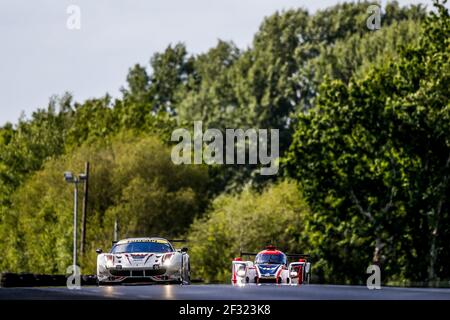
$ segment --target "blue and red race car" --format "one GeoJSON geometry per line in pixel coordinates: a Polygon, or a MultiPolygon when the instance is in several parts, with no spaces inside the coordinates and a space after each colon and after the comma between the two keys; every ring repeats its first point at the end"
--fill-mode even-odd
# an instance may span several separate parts
{"type": "Polygon", "coordinates": [[[241,252],[239,257],[232,262],[232,284],[239,285],[250,283],[272,283],[297,285],[309,283],[311,265],[308,254],[286,254],[279,250],[274,246],[270,245],[264,250],[257,253],[241,252]],[[241,256],[255,256],[255,261],[243,261],[241,256]],[[288,262],[288,259],[295,259],[298,261],[288,262]]]}

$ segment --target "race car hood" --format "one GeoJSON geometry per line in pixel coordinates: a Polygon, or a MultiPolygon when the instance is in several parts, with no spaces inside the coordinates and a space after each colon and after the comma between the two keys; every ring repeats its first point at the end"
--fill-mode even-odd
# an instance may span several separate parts
{"type": "Polygon", "coordinates": [[[163,262],[172,258],[174,254],[166,253],[167,254],[159,253],[123,253],[119,254],[111,254],[105,255],[106,265],[107,267],[114,268],[119,265],[123,268],[146,267],[151,267],[155,264],[161,265],[163,262]]]}
{"type": "Polygon", "coordinates": [[[124,254],[124,257],[131,266],[142,266],[149,263],[149,262],[153,263],[157,263],[161,260],[163,255],[162,254],[154,253],[140,253],[142,254],[136,253],[128,253],[124,254]]]}
{"type": "Polygon", "coordinates": [[[259,269],[258,270],[262,277],[267,276],[272,277],[276,276],[276,274],[278,270],[281,266],[280,264],[259,264],[255,266],[259,269]]]}

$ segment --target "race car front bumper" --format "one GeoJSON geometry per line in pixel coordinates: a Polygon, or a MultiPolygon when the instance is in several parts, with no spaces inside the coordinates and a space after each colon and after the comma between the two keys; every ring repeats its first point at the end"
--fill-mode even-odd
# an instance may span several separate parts
{"type": "Polygon", "coordinates": [[[113,276],[118,277],[148,277],[164,275],[166,273],[166,269],[165,268],[155,269],[145,269],[141,268],[137,269],[133,268],[122,269],[117,269],[113,268],[115,269],[108,269],[109,273],[113,276]]]}
{"type": "Polygon", "coordinates": [[[157,268],[138,268],[134,267],[126,268],[110,268],[100,267],[97,275],[99,283],[103,283],[112,282],[112,283],[140,281],[159,282],[175,282],[179,281],[180,277],[179,271],[163,267],[157,268]]]}

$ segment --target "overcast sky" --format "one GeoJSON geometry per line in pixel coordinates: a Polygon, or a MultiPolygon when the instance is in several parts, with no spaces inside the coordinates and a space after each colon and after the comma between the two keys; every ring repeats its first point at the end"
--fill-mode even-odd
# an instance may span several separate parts
{"type": "MultiPolygon", "coordinates": [[[[278,10],[303,7],[312,12],[340,2],[335,0],[213,0],[71,0],[35,0],[31,1],[17,0],[0,0],[0,126],[8,121],[15,123],[23,110],[28,118],[37,107],[45,107],[50,96],[70,91],[78,102],[91,97],[99,97],[108,92],[114,97],[119,96],[119,88],[124,85],[128,68],[137,62],[147,66],[152,53],[164,50],[170,43],[185,42],[190,53],[200,53],[215,45],[218,39],[231,40],[240,48],[248,47],[263,18],[278,10]],[[71,4],[78,5],[81,11],[81,30],[69,30],[66,25],[68,17],[67,8],[71,4]]],[[[431,7],[431,0],[399,0],[400,4],[424,3],[431,7]]]]}

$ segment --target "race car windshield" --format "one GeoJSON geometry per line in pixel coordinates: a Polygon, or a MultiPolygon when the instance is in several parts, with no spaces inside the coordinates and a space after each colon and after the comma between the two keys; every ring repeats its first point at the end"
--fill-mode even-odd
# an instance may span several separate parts
{"type": "Polygon", "coordinates": [[[117,254],[124,253],[133,253],[144,252],[161,253],[172,252],[173,250],[169,243],[147,242],[129,242],[131,243],[118,244],[113,247],[111,253],[117,254]]]}
{"type": "Polygon", "coordinates": [[[286,259],[285,255],[281,254],[260,254],[256,256],[255,263],[260,264],[286,264],[286,259]]]}

